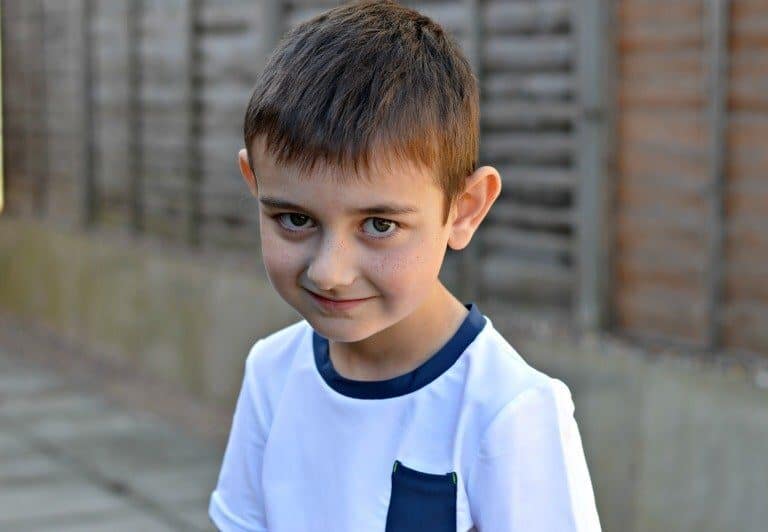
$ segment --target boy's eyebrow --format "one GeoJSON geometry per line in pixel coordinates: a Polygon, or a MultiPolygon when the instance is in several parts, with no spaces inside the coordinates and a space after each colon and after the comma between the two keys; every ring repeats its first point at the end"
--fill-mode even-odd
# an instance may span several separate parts
{"type": "MultiPolygon", "coordinates": [[[[410,214],[418,212],[418,208],[407,205],[394,205],[380,204],[367,207],[355,209],[351,209],[352,213],[358,214],[381,215],[379,214],[394,215],[410,214]]],[[[291,209],[309,212],[309,210],[297,204],[278,198],[265,196],[259,199],[260,203],[266,206],[279,209],[291,209]]]]}

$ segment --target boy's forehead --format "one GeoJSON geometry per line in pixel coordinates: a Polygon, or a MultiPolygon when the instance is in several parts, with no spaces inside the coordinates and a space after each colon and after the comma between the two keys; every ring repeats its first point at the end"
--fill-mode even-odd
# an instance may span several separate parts
{"type": "Polygon", "coordinates": [[[345,189],[371,196],[398,198],[405,195],[424,199],[440,191],[436,185],[433,172],[429,169],[413,161],[390,157],[379,157],[372,160],[369,168],[360,167],[357,173],[336,166],[318,162],[310,173],[303,172],[294,164],[277,164],[275,158],[263,148],[263,144],[255,142],[252,151],[252,161],[259,186],[263,188],[299,191],[303,189],[314,192],[325,190],[336,193],[345,189]]]}

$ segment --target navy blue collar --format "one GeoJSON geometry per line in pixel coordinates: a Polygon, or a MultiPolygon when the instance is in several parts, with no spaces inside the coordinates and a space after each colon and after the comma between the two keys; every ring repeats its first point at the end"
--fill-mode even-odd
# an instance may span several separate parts
{"type": "Polygon", "coordinates": [[[330,359],[328,339],[313,330],[313,347],[315,363],[320,374],[330,387],[342,394],[350,397],[364,399],[381,399],[394,397],[410,393],[426,385],[438,377],[451,367],[484,327],[486,321],[474,302],[463,305],[468,309],[469,313],[455,333],[436,353],[415,369],[405,374],[390,379],[375,381],[361,381],[345,378],[336,371],[330,359]]]}

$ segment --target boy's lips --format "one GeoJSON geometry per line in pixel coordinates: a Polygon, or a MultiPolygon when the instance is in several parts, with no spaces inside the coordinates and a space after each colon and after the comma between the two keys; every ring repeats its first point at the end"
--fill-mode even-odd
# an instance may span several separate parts
{"type": "Polygon", "coordinates": [[[327,309],[334,310],[346,310],[355,306],[360,303],[373,298],[371,297],[351,299],[330,299],[319,295],[311,291],[307,290],[311,297],[322,306],[327,309]]]}

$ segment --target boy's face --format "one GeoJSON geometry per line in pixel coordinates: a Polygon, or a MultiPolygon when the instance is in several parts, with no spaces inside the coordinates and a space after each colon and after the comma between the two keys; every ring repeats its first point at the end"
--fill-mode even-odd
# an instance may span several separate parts
{"type": "Polygon", "coordinates": [[[260,204],[260,231],[263,259],[269,279],[280,296],[301,314],[319,334],[338,342],[353,342],[362,340],[398,322],[429,303],[439,282],[438,275],[444,258],[454,216],[453,211],[446,225],[442,225],[444,196],[427,171],[405,162],[391,164],[391,171],[373,170],[372,180],[354,179],[342,184],[334,178],[335,169],[321,168],[308,179],[300,177],[295,170],[274,166],[271,157],[265,156],[258,143],[254,143],[253,151],[255,176],[249,171],[245,149],[240,152],[241,171],[260,204]],[[361,300],[338,306],[322,300],[318,296],[334,300],[361,300]],[[405,212],[364,211],[389,207],[400,209],[405,212]]]}

